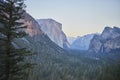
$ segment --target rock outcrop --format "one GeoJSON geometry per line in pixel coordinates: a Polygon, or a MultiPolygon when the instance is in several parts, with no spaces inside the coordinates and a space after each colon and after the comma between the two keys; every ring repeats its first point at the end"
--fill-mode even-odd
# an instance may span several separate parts
{"type": "Polygon", "coordinates": [[[68,40],[67,42],[67,38],[65,34],[62,30],[62,24],[58,22],[54,21],[56,20],[50,19],[39,19],[37,20],[39,24],[40,25],[43,32],[48,35],[49,38],[58,45],[63,48],[69,48],[70,46],[68,40]]]}
{"type": "Polygon", "coordinates": [[[13,45],[14,45],[18,48],[24,47],[31,50],[32,52],[39,53],[45,53],[54,54],[58,54],[65,53],[65,50],[60,47],[52,41],[50,39],[41,29],[41,27],[38,23],[32,16],[27,13],[24,13],[25,18],[24,21],[24,25],[27,25],[27,28],[23,30],[27,31],[25,32],[28,33],[28,36],[22,37],[24,38],[14,40],[13,45]]]}
{"type": "Polygon", "coordinates": [[[95,35],[91,41],[89,48],[90,53],[91,52],[98,53],[108,53],[114,50],[116,50],[120,51],[120,28],[116,27],[111,28],[109,27],[105,27],[105,28],[101,35],[95,35]]]}

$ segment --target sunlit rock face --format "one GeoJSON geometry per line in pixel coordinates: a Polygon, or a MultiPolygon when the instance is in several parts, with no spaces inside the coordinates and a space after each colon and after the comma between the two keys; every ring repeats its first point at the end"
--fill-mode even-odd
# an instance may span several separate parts
{"type": "MultiPolygon", "coordinates": [[[[66,53],[66,51],[62,48],[60,47],[52,41],[51,40],[41,29],[41,27],[35,19],[27,13],[24,13],[24,20],[23,20],[20,22],[24,21],[24,25],[28,27],[21,30],[24,30],[29,34],[25,36],[25,37],[17,39],[16,38],[12,44],[17,48],[26,48],[33,52],[38,53],[51,54],[49,55],[53,54],[56,55],[57,53],[57,55],[66,53]]],[[[40,55],[35,58],[39,59],[40,55]]]]}
{"type": "Polygon", "coordinates": [[[24,18],[25,21],[24,22],[27,27],[26,32],[31,36],[37,35],[41,35],[45,33],[42,31],[40,26],[34,18],[27,13],[24,13],[25,19],[24,18]]]}
{"type": "Polygon", "coordinates": [[[50,39],[58,45],[63,48],[69,48],[70,46],[69,47],[69,42],[68,42],[65,34],[62,30],[62,24],[58,22],[54,21],[56,20],[50,19],[38,19],[37,21],[41,27],[42,31],[46,34],[47,34],[50,39]]]}
{"type": "Polygon", "coordinates": [[[110,52],[114,50],[118,50],[119,52],[120,48],[120,28],[116,27],[111,28],[109,27],[105,27],[105,28],[102,33],[101,35],[95,35],[91,41],[89,48],[89,51],[97,53],[101,52],[102,53],[106,52],[106,53],[110,52]]]}

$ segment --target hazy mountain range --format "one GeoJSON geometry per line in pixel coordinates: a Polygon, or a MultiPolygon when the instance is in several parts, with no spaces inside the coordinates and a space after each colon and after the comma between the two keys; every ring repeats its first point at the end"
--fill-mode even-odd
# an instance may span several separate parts
{"type": "Polygon", "coordinates": [[[120,28],[116,27],[112,28],[108,27],[105,27],[104,31],[100,34],[90,34],[83,36],[75,38],[71,38],[71,40],[67,40],[67,37],[62,30],[62,24],[52,19],[40,19],[37,21],[30,15],[27,12],[23,15],[25,16],[24,23],[28,26],[25,30],[27,34],[29,35],[22,38],[16,39],[12,42],[15,47],[18,48],[24,48],[24,47],[28,49],[35,54],[30,57],[29,57],[28,61],[36,64],[32,70],[30,70],[29,80],[101,80],[101,78],[104,80],[108,79],[113,80],[119,80],[120,78],[118,77],[120,68],[119,61],[120,61],[119,57],[120,57],[119,51],[120,53],[120,28]],[[109,52],[109,54],[104,54],[104,52],[109,52]],[[114,52],[110,53],[112,51],[117,51],[119,52],[114,52]],[[88,51],[80,51],[83,50],[87,50],[88,48],[88,51]],[[94,54],[96,53],[101,53],[99,54],[94,54]],[[67,42],[70,41],[72,42],[67,42]],[[77,48],[78,50],[75,49],[77,48]]]}
{"type": "MultiPolygon", "coordinates": [[[[74,37],[72,38],[67,37],[63,31],[62,30],[62,24],[52,19],[40,19],[36,21],[36,20],[29,15],[30,14],[25,13],[25,22],[24,20],[25,25],[28,25],[27,29],[25,29],[26,33],[30,34],[28,35],[30,36],[21,39],[20,41],[24,41],[24,45],[31,49],[34,49],[36,46],[36,49],[32,51],[42,51],[40,47],[48,47],[49,50],[49,48],[56,52],[57,50],[60,53],[66,51],[63,49],[67,49],[78,50],[88,50],[89,52],[100,53],[115,51],[120,51],[120,28],[116,27],[110,28],[112,27],[105,27],[105,28],[101,34],[96,34],[98,33],[92,34],[87,34],[87,35],[75,38],[74,37]],[[35,44],[30,44],[31,42],[35,44]],[[68,42],[69,41],[71,42],[68,42]]],[[[17,47],[22,46],[23,46],[23,44],[18,44],[14,42],[13,44],[17,47]]],[[[45,52],[45,48],[44,49],[45,52]]]]}
{"type": "Polygon", "coordinates": [[[63,31],[62,30],[62,24],[52,19],[37,19],[37,21],[40,27],[39,28],[41,29],[42,33],[46,34],[52,41],[62,48],[66,48],[69,49],[67,48],[74,50],[87,50],[91,52],[96,52],[94,53],[102,52],[102,53],[111,51],[111,50],[115,49],[119,50],[119,34],[120,36],[119,32],[120,34],[119,30],[120,31],[118,27],[111,28],[109,27],[105,27],[105,28],[101,34],[96,33],[92,34],[88,34],[83,36],[79,36],[75,38],[76,37],[67,37],[63,31]],[[113,40],[114,39],[117,37],[118,38],[117,41],[113,40]],[[109,47],[108,45],[109,43],[109,47]],[[104,48],[103,46],[104,44],[104,48]],[[116,46],[118,47],[115,47],[116,46]]]}
{"type": "Polygon", "coordinates": [[[88,50],[89,46],[91,40],[95,34],[89,34],[81,37],[79,36],[72,42],[74,43],[72,43],[70,48],[72,49],[81,50],[88,50]]]}
{"type": "MultiPolygon", "coordinates": [[[[27,77],[26,80],[120,80],[120,28],[114,26],[113,28],[109,27],[105,27],[102,33],[100,34],[96,33],[90,34],[85,34],[84,36],[74,37],[67,37],[67,36],[62,30],[62,24],[52,19],[34,19],[30,14],[25,12],[23,15],[24,17],[24,25],[28,26],[27,27],[26,29],[23,29],[28,35],[22,38],[17,38],[13,40],[12,45],[16,48],[26,48],[31,51],[33,55],[26,57],[26,61],[36,64],[32,66],[32,68],[27,69],[26,72],[25,77],[27,77]]],[[[1,51],[0,56],[1,60],[0,67],[1,67],[3,60],[4,62],[2,55],[5,55],[1,51]]],[[[0,38],[5,37],[4,35],[0,33],[0,38]]],[[[0,28],[4,27],[0,21],[0,28]]],[[[10,55],[9,54],[9,59],[13,59],[10,57],[15,55],[10,55]]],[[[0,72],[0,80],[1,80],[2,75],[0,70],[0,72]]],[[[0,39],[0,45],[4,46],[5,45],[1,45],[2,41],[0,39]]],[[[13,70],[9,70],[13,72],[11,73],[15,74],[13,70]]],[[[16,66],[8,66],[11,67],[18,67],[16,66]]],[[[15,69],[18,70],[19,72],[19,69],[15,69]]],[[[4,1],[2,0],[0,0],[0,1],[4,1]]],[[[1,46],[0,49],[2,49],[1,46]]],[[[13,76],[16,77],[18,76],[13,76]]]]}

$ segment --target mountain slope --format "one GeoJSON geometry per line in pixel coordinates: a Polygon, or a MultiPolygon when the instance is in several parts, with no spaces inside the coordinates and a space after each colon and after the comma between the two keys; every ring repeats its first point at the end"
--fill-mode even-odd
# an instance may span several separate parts
{"type": "Polygon", "coordinates": [[[84,50],[88,50],[89,46],[91,40],[95,34],[89,34],[81,37],[77,37],[77,39],[72,43],[71,48],[71,49],[84,50]]]}
{"type": "Polygon", "coordinates": [[[61,47],[64,48],[69,48],[69,42],[68,42],[65,34],[62,30],[62,24],[55,21],[56,20],[50,19],[39,19],[37,20],[39,24],[40,25],[43,32],[47,34],[50,39],[61,47]]]}
{"type": "Polygon", "coordinates": [[[112,50],[116,50],[120,51],[120,28],[116,27],[111,28],[109,27],[105,27],[101,35],[95,35],[91,41],[89,49],[90,52],[95,52],[96,53],[103,52],[101,53],[107,52],[108,53],[112,51],[112,50]]]}
{"type": "Polygon", "coordinates": [[[34,18],[27,13],[25,13],[24,16],[25,16],[25,20],[24,21],[25,25],[27,25],[27,29],[25,29],[26,33],[28,33],[28,36],[25,37],[20,39],[15,40],[13,44],[17,47],[25,47],[29,49],[34,52],[39,53],[44,53],[48,52],[47,53],[49,52],[51,55],[51,53],[56,54],[61,54],[66,53],[65,50],[60,47],[50,40],[50,39],[41,29],[41,27],[34,18]]]}

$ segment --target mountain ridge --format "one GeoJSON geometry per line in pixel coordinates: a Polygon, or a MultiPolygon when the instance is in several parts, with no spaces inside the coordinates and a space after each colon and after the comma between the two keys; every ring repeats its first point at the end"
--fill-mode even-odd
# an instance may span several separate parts
{"type": "Polygon", "coordinates": [[[96,33],[91,33],[93,34],[89,34],[82,36],[78,36],[75,41],[71,44],[71,49],[82,50],[88,50],[90,42],[93,37],[96,33]]]}
{"type": "Polygon", "coordinates": [[[91,41],[89,48],[90,53],[91,52],[100,53],[98,52],[104,53],[108,53],[112,51],[112,49],[116,49],[120,50],[120,28],[118,27],[112,27],[114,28],[109,27],[105,27],[102,33],[100,34],[102,35],[95,35],[91,41]]]}

